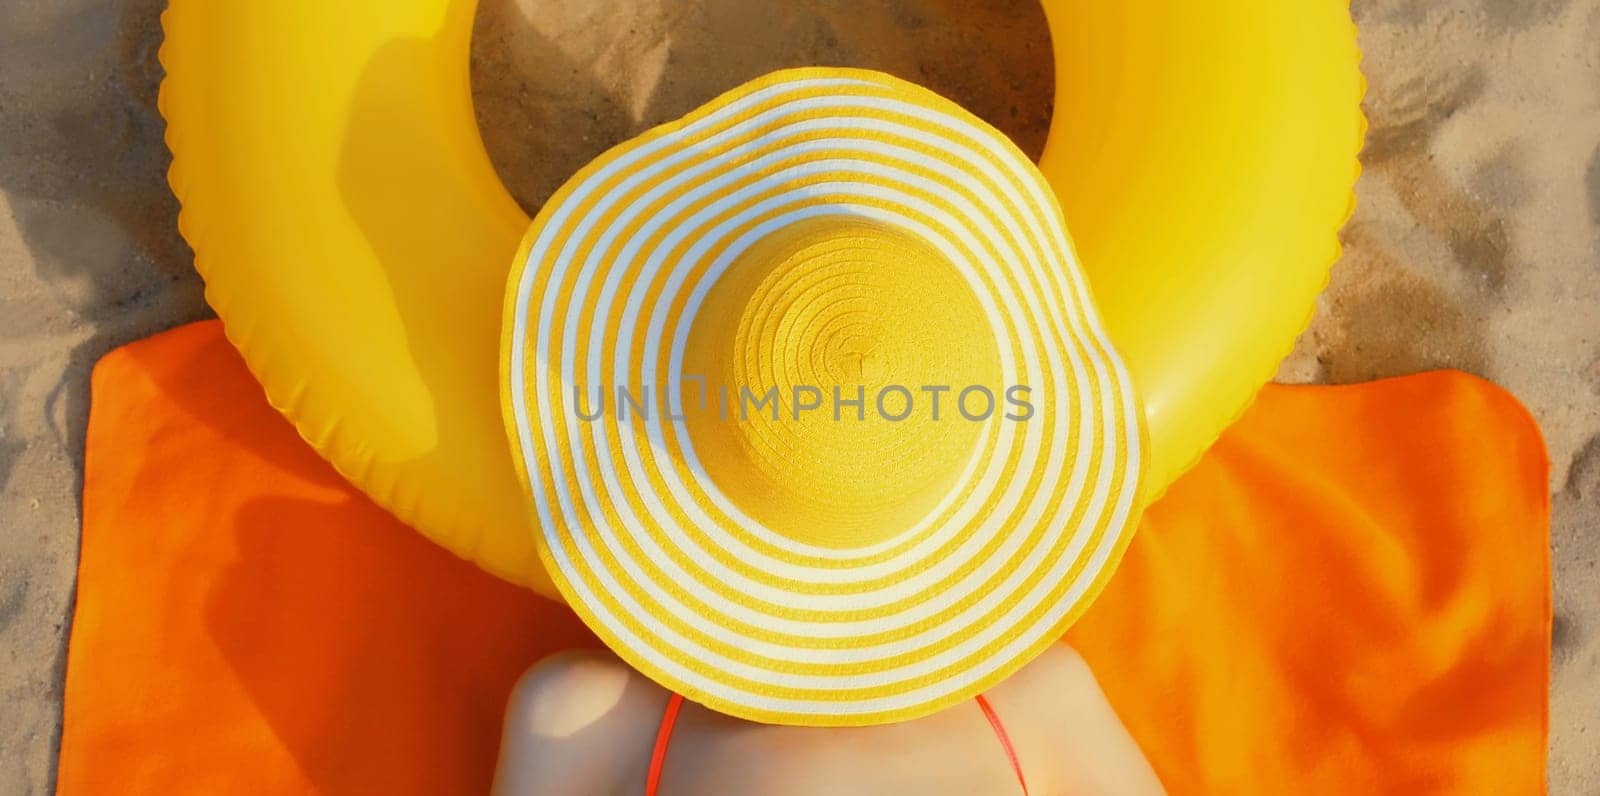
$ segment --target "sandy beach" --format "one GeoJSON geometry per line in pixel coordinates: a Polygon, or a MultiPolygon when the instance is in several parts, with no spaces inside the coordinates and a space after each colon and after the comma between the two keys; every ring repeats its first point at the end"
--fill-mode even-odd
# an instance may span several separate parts
{"type": "MultiPolygon", "coordinates": [[[[1287,383],[1347,383],[1440,368],[1457,368],[1488,378],[1514,393],[1539,418],[1551,457],[1555,609],[1549,773],[1552,793],[1600,793],[1600,248],[1600,0],[1356,0],[1371,123],[1356,215],[1342,235],[1347,246],[1313,322],[1278,376],[1287,383]]],[[[161,0],[0,0],[0,793],[52,793],[79,539],[79,502],[90,367],[108,349],[209,315],[165,178],[168,156],[156,107],[161,0]]],[[[920,82],[960,102],[1010,135],[1031,155],[1042,149],[1052,110],[1051,45],[1037,0],[785,0],[769,5],[737,0],[483,0],[474,43],[474,89],[483,135],[502,178],[531,213],[586,160],[636,132],[684,113],[722,90],[780,66],[831,64],[877,68],[920,82]]]]}

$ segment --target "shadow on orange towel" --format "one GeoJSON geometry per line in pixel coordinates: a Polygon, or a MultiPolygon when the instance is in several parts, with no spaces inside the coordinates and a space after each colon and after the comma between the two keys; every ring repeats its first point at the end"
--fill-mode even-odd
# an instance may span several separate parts
{"type": "MultiPolygon", "coordinates": [[[[1173,793],[1529,793],[1543,790],[1549,618],[1545,455],[1536,425],[1513,399],[1489,384],[1463,374],[1435,373],[1348,388],[1269,387],[1246,417],[1152,510],[1110,587],[1070,637],[1094,667],[1113,702],[1173,793]]],[[[505,698],[518,673],[551,650],[596,643],[565,608],[499,582],[427,543],[350,489],[273,412],[214,322],[187,326],[111,353],[95,369],[88,440],[78,601],[70,648],[59,782],[60,793],[476,793],[489,785],[505,698]]]]}

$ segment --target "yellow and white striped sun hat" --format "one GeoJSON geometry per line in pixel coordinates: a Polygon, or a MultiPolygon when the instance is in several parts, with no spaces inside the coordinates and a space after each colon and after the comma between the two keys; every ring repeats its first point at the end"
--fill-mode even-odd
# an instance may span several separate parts
{"type": "Polygon", "coordinates": [[[1141,463],[1141,411],[1127,373],[1101,326],[1049,185],[1001,133],[926,89],[876,72],[805,68],[769,74],[604,154],[573,177],[540,212],[525,240],[509,282],[503,354],[505,413],[517,465],[530,493],[543,563],[567,601],[615,652],[657,682],[713,709],[752,720],[799,725],[864,725],[914,718],[971,697],[1005,678],[1062,635],[1107,581],[1134,528],[1141,463]]]}

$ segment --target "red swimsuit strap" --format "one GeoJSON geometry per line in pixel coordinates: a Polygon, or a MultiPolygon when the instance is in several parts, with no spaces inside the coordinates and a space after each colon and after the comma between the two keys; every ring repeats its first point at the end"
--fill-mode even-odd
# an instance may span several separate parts
{"type": "Polygon", "coordinates": [[[666,705],[657,733],[649,765],[645,792],[647,796],[656,796],[663,767],[673,729],[683,701],[683,696],[674,693],[670,697],[666,705]]]}
{"type": "MultiPolygon", "coordinates": [[[[646,796],[656,796],[673,729],[683,702],[683,696],[673,693],[667,703],[658,729],[649,765],[645,792],[646,796]]],[[[999,740],[1016,775],[1024,796],[1028,796],[1028,790],[1018,756],[1000,718],[986,699],[980,694],[976,700],[999,740]]]]}
{"type": "Polygon", "coordinates": [[[1019,758],[998,714],[984,696],[980,694],[976,698],[977,703],[992,727],[1015,773],[1024,796],[1028,796],[1028,790],[1019,758]]]}

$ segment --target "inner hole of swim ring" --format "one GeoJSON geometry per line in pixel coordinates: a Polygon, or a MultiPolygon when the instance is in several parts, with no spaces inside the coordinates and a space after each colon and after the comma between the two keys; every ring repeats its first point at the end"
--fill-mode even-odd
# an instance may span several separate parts
{"type": "Polygon", "coordinates": [[[493,164],[508,189],[531,216],[567,178],[595,156],[651,127],[678,118],[729,89],[773,70],[802,66],[839,66],[876,69],[919,83],[955,101],[1008,135],[1034,160],[1043,149],[1053,111],[1054,73],[1050,36],[1039,0],[851,0],[762,0],[480,0],[472,52],[472,79],[478,123],[493,164]]]}
{"type": "Polygon", "coordinates": [[[997,332],[972,283],[931,244],[883,222],[826,214],[773,231],[739,254],[712,285],[689,323],[683,373],[702,379],[710,399],[696,412],[699,388],[685,389],[685,425],[696,458],[715,488],[758,523],[804,544],[854,550],[882,542],[917,524],[958,487],[978,445],[998,421],[973,399],[968,417],[957,402],[974,385],[996,391],[1002,377],[997,332]]]}

